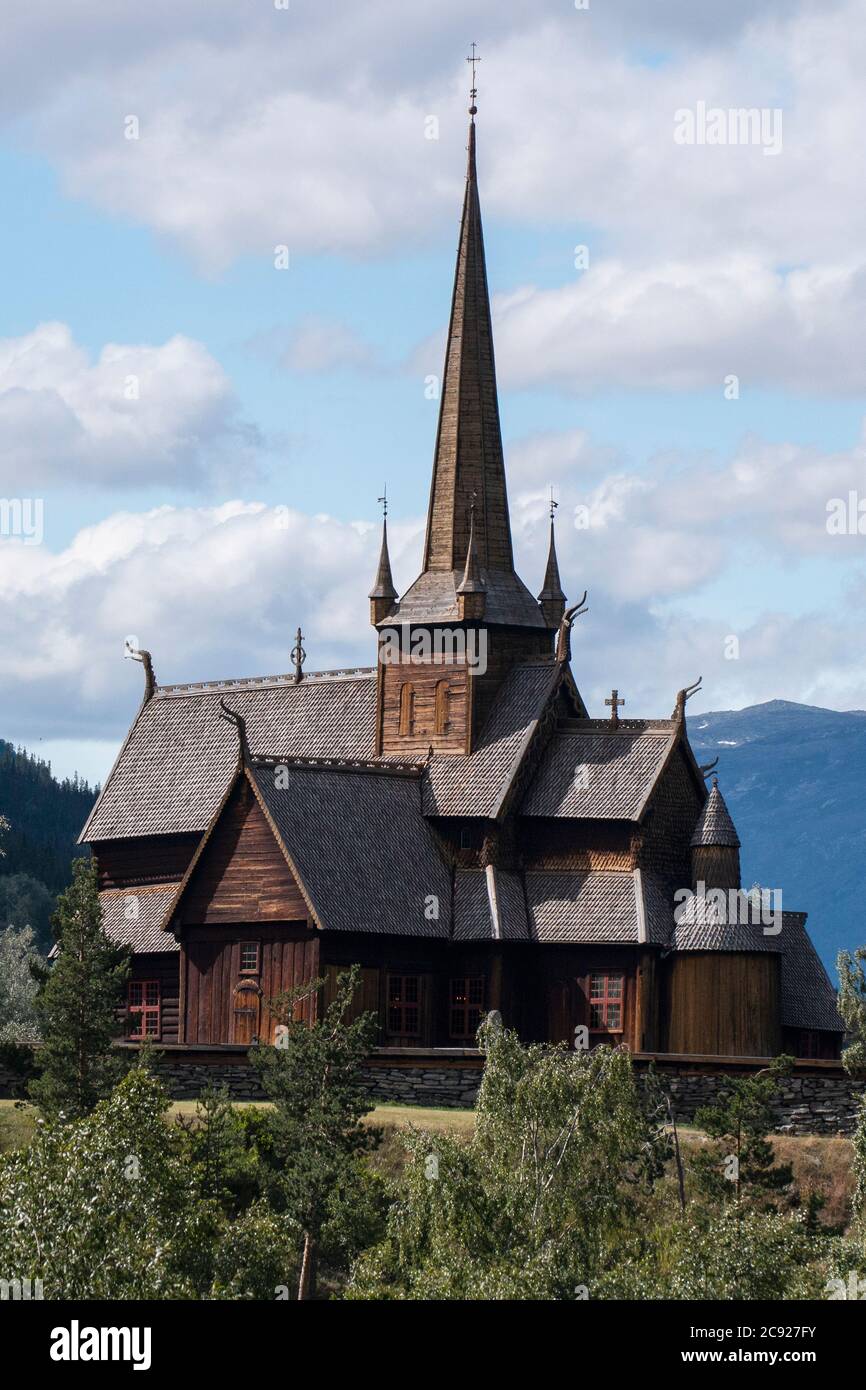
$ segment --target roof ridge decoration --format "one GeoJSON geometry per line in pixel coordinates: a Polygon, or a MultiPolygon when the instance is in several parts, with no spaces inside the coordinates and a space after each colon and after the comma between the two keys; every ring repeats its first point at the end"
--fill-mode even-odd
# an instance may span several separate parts
{"type": "Polygon", "coordinates": [[[588,604],[586,606],[587,590],[579,601],[564,612],[558,631],[556,649],[556,661],[561,664],[568,664],[571,659],[571,634],[574,621],[588,611],[588,604]]]}
{"type": "Polygon", "coordinates": [[[322,770],[361,773],[383,773],[398,776],[421,777],[427,762],[417,763],[379,759],[316,757],[301,755],[256,755],[252,756],[251,765],[256,769],[285,767],[292,770],[322,770]]]}
{"type": "Polygon", "coordinates": [[[218,717],[223,720],[234,725],[237,732],[239,748],[238,755],[239,765],[248,765],[251,759],[250,749],[247,737],[246,720],[240,713],[227,706],[224,700],[220,698],[219,702],[221,711],[218,717]]]}
{"type": "Polygon", "coordinates": [[[689,686],[681,690],[677,693],[675,706],[671,716],[671,718],[679,723],[685,724],[685,707],[689,698],[701,689],[702,676],[699,676],[696,681],[689,686]]]}
{"type": "MultiPolygon", "coordinates": [[[[283,673],[257,677],[231,678],[209,681],[182,683],[158,686],[156,692],[159,697],[168,696],[175,697],[205,693],[215,693],[221,690],[250,690],[278,686],[293,686],[297,684],[294,673],[283,673]]],[[[304,673],[303,686],[341,680],[350,680],[376,677],[376,667],[353,667],[304,673]]]]}
{"type": "Polygon", "coordinates": [[[130,659],[141,663],[144,671],[145,683],[143,701],[144,705],[151,699],[158,688],[154,672],[152,658],[150,652],[137,646],[133,638],[127,637],[124,644],[124,659],[130,659]]]}
{"type": "Polygon", "coordinates": [[[566,596],[562,588],[555,542],[555,511],[559,504],[554,498],[551,486],[549,548],[542,589],[538,595],[538,601],[549,627],[558,628],[561,623],[566,603],[566,596]]]}

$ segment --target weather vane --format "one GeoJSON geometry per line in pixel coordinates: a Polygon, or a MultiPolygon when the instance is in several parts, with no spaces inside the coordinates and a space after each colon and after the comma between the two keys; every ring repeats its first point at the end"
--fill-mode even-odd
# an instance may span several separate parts
{"type": "Polygon", "coordinates": [[[471,53],[465,60],[471,65],[472,71],[472,83],[470,91],[470,105],[469,112],[473,117],[477,111],[476,99],[477,97],[476,78],[476,66],[482,60],[476,54],[476,42],[471,42],[471,53]]]}
{"type": "Polygon", "coordinates": [[[299,684],[303,678],[303,665],[306,658],[306,653],[302,645],[303,637],[301,628],[299,626],[296,636],[296,644],[290,654],[290,658],[294,665],[295,669],[294,681],[299,684]]]}
{"type": "Polygon", "coordinates": [[[550,487],[550,519],[553,523],[555,510],[558,508],[559,503],[554,498],[554,490],[552,484],[550,487]]]}
{"type": "Polygon", "coordinates": [[[388,505],[387,500],[387,485],[385,485],[383,489],[383,494],[377,498],[377,502],[381,504],[383,509],[383,518],[387,518],[388,505]]]}

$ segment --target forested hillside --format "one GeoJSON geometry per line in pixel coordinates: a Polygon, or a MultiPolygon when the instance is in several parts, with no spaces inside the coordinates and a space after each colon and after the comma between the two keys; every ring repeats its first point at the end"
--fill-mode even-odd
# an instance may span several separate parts
{"type": "Polygon", "coordinates": [[[83,851],[75,843],[98,791],[77,777],[58,781],[52,774],[50,764],[0,739],[0,815],[9,823],[0,843],[4,853],[0,861],[0,926],[32,924],[42,945],[50,944],[48,921],[56,894],[69,882],[71,857],[83,851]]]}

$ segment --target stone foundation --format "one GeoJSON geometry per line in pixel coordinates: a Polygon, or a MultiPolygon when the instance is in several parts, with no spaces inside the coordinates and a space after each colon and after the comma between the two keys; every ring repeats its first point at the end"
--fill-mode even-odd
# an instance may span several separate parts
{"type": "MultiPolygon", "coordinates": [[[[473,1050],[381,1049],[371,1056],[362,1073],[371,1098],[387,1103],[433,1107],[472,1108],[481,1081],[482,1057],[473,1050]]],[[[791,1075],[781,1081],[775,1108],[775,1132],[786,1134],[850,1135],[854,1130],[866,1083],[852,1080],[838,1063],[798,1062],[791,1075]]],[[[165,1048],[154,1067],[174,1100],[196,1100],[207,1083],[226,1087],[235,1101],[259,1101],[265,1098],[242,1048],[165,1048]]],[[[766,1059],[654,1057],[638,1054],[633,1061],[639,1078],[645,1075],[650,1062],[669,1090],[678,1122],[690,1124],[700,1107],[714,1102],[733,1077],[754,1074],[767,1066],[766,1059]]],[[[14,1095],[12,1074],[0,1069],[0,1097],[14,1095]]]]}

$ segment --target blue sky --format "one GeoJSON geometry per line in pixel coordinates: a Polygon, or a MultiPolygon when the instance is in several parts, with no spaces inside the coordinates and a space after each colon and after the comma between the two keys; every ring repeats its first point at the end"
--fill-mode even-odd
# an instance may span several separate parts
{"type": "Polygon", "coordinates": [[[57,769],[101,777],[137,703],[139,671],[121,659],[123,634],[135,632],[154,653],[160,680],[184,680],[285,669],[290,633],[302,621],[315,667],[373,660],[364,602],[377,548],[377,496],[388,482],[398,583],[415,577],[438,408],[425,394],[425,376],[440,372],[459,215],[465,139],[467,22],[480,45],[479,167],[517,557],[531,588],[543,570],[546,489],[554,484],[566,588],[591,594],[576,664],[591,705],[615,684],[629,690],[633,713],[666,714],[677,687],[704,673],[703,708],[725,708],[781,696],[844,708],[866,705],[866,674],[858,640],[865,594],[861,536],[827,537],[826,502],[863,489],[863,173],[844,132],[862,129],[866,22],[854,4],[827,5],[818,44],[811,7],[758,2],[709,16],[675,0],[659,0],[653,35],[641,5],[624,0],[578,16],[562,4],[442,6],[436,23],[386,3],[319,11],[299,3],[287,17],[218,3],[206,17],[155,4],[148,22],[87,0],[67,36],[41,0],[11,25],[0,130],[4,288],[0,316],[0,497],[39,497],[45,505],[42,544],[0,536],[6,678],[0,691],[0,736],[50,752],[57,769]],[[675,110],[701,102],[784,107],[785,145],[776,158],[759,148],[679,149],[670,137],[675,110]],[[291,508],[290,530],[274,540],[273,508],[291,508]],[[129,372],[143,385],[134,405],[120,399],[129,372]],[[399,15],[400,61],[383,44],[399,15]],[[128,113],[141,118],[140,140],[123,140],[128,113]],[[274,269],[273,247],[289,245],[290,269],[274,269]],[[590,248],[589,270],[574,269],[576,246],[590,248]],[[40,81],[47,50],[54,50],[54,81],[40,81]],[[574,528],[575,507],[591,511],[589,531],[574,528]],[[739,376],[739,398],[725,399],[726,374],[739,376]],[[723,654],[730,633],[741,639],[735,663],[723,654]],[[431,113],[440,123],[439,139],[424,139],[431,113]]]}

